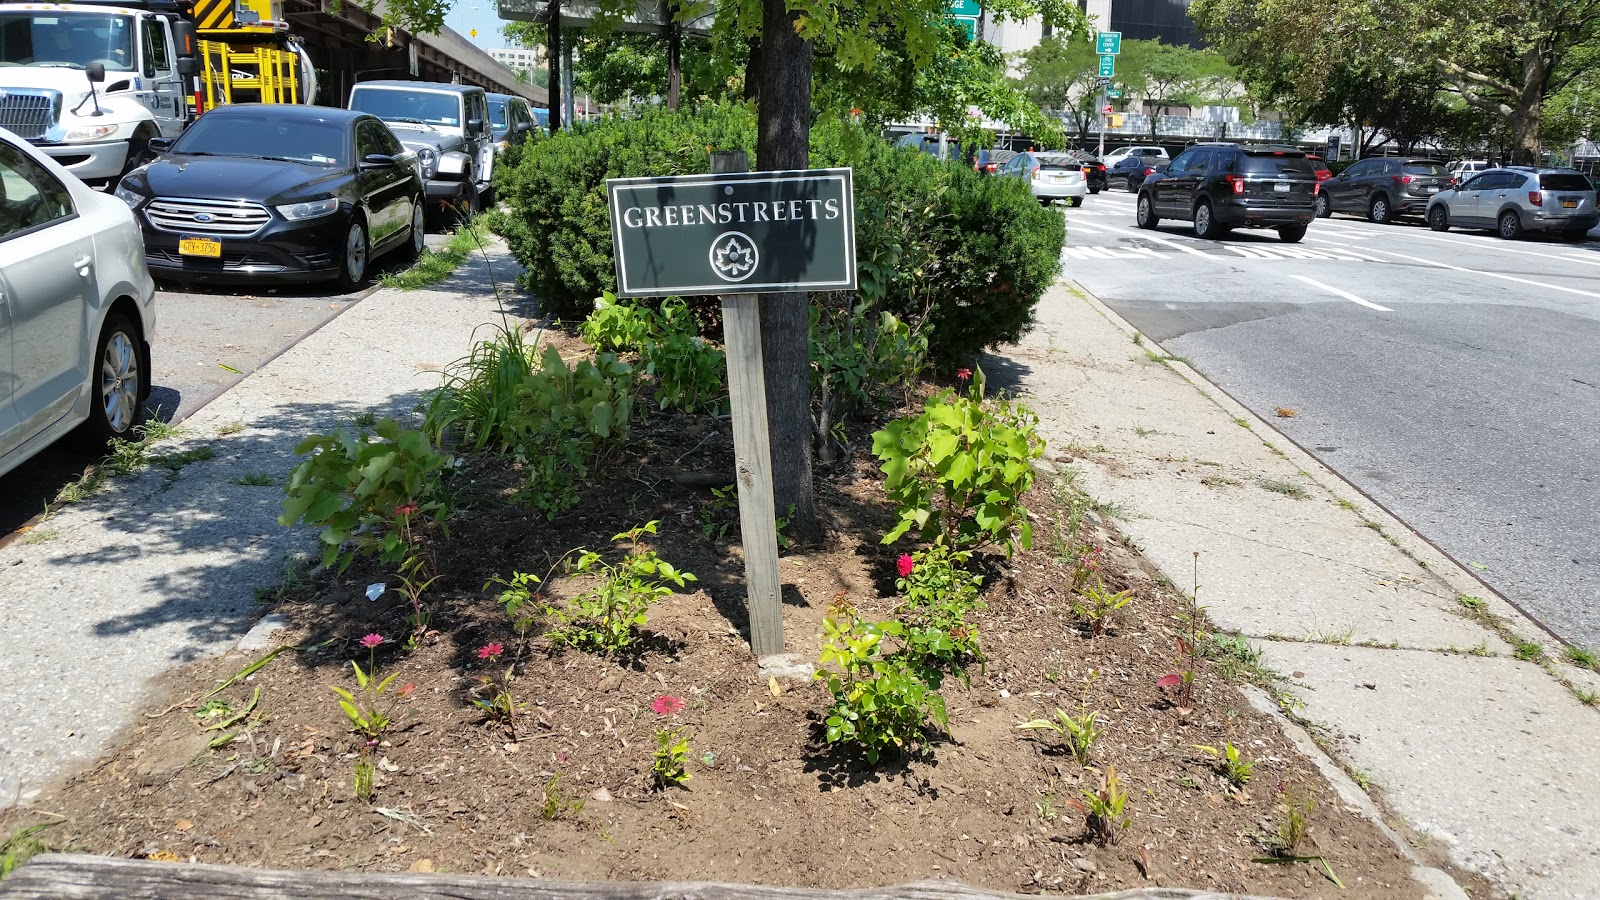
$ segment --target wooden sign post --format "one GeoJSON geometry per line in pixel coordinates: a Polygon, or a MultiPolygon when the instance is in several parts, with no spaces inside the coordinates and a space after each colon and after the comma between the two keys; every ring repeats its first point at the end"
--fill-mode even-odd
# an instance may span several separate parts
{"type": "Polygon", "coordinates": [[[784,652],[776,521],[761,339],[759,293],[856,289],[852,179],[848,169],[750,173],[745,151],[712,153],[712,175],[610,180],[608,185],[619,296],[666,296],[716,293],[721,299],[737,469],[736,473],[752,652],[759,658],[773,658],[784,652]]]}

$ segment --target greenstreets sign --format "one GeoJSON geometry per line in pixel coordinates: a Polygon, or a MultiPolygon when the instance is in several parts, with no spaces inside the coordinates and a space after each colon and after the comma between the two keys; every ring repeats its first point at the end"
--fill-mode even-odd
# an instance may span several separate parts
{"type": "Polygon", "coordinates": [[[619,296],[661,296],[856,289],[856,270],[852,172],[848,168],[607,180],[619,296]]]}

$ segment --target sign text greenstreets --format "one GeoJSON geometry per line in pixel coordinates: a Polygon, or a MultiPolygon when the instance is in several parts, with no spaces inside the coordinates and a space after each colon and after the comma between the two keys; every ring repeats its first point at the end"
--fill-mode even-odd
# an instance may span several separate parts
{"type": "Polygon", "coordinates": [[[607,181],[619,296],[658,296],[856,289],[852,172],[848,168],[647,178],[611,179],[607,181]]]}

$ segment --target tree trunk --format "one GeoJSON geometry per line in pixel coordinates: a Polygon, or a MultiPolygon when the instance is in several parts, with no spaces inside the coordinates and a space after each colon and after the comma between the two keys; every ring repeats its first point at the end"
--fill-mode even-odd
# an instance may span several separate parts
{"type": "Polygon", "coordinates": [[[561,93],[561,61],[562,55],[560,18],[560,0],[550,0],[547,9],[549,18],[547,28],[547,64],[549,75],[548,91],[549,107],[548,127],[552,133],[561,130],[563,103],[561,93]]]}
{"type": "Polygon", "coordinates": [[[678,19],[678,5],[674,2],[668,4],[666,9],[670,18],[667,24],[667,49],[668,81],[666,99],[666,104],[669,111],[677,112],[680,106],[682,74],[681,69],[682,26],[678,19]]]}
{"type": "Polygon", "coordinates": [[[1520,95],[1515,100],[1516,105],[1507,123],[1512,137],[1512,164],[1535,166],[1541,163],[1541,145],[1542,103],[1549,78],[1549,66],[1536,48],[1525,53],[1522,62],[1522,80],[1520,95]]]}
{"type": "Polygon", "coordinates": [[[748,38],[749,54],[745,71],[743,97],[746,102],[759,101],[762,64],[762,45],[760,35],[748,38]]]}
{"type": "MultiPolygon", "coordinates": [[[[762,300],[761,327],[776,512],[781,517],[792,515],[788,533],[803,544],[819,541],[821,532],[814,505],[812,488],[809,338],[809,302],[806,293],[770,294],[762,300]]],[[[758,124],[757,170],[803,169],[808,167],[813,47],[793,30],[798,13],[790,13],[785,0],[763,0],[762,56],[758,124]]]]}

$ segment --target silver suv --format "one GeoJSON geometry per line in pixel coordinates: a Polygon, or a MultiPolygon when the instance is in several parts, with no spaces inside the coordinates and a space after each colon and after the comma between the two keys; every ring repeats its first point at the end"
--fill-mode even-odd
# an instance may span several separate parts
{"type": "Polygon", "coordinates": [[[1425,216],[1434,231],[1444,231],[1453,226],[1494,229],[1502,238],[1515,239],[1527,231],[1557,232],[1568,240],[1582,240],[1600,221],[1595,188],[1584,175],[1572,169],[1512,166],[1484,171],[1457,188],[1441,192],[1429,200],[1425,216]]]}

